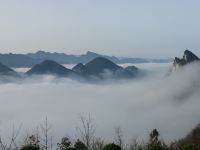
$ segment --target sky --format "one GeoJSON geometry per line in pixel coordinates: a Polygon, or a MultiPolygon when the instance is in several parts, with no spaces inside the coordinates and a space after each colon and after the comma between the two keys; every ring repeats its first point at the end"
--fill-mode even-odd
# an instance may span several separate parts
{"type": "Polygon", "coordinates": [[[81,54],[87,51],[92,51],[103,54],[119,56],[143,57],[154,58],[170,58],[181,55],[185,49],[189,49],[200,56],[200,45],[199,41],[200,37],[200,22],[199,18],[200,10],[200,1],[196,0],[146,0],[0,0],[0,53],[22,53],[35,52],[39,50],[62,52],[70,54],[81,54]]]}

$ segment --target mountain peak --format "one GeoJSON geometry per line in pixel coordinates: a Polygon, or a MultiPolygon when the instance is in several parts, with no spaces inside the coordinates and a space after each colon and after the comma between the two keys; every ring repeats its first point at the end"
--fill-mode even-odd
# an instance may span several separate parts
{"type": "Polygon", "coordinates": [[[88,70],[82,63],[78,63],[77,65],[72,68],[73,71],[81,75],[85,76],[89,74],[88,70]]]}
{"type": "Polygon", "coordinates": [[[93,74],[97,74],[102,73],[106,70],[109,70],[114,72],[115,71],[119,69],[121,69],[121,67],[117,65],[108,59],[107,59],[103,57],[96,57],[96,58],[86,64],[85,65],[88,70],[93,74]]]}
{"type": "Polygon", "coordinates": [[[188,50],[185,50],[184,53],[183,59],[188,62],[190,62],[195,61],[200,59],[195,55],[195,54],[188,50]]]}
{"type": "Polygon", "coordinates": [[[200,59],[199,60],[198,56],[195,55],[195,54],[188,50],[186,50],[185,49],[184,54],[182,58],[175,57],[174,61],[174,65],[175,67],[178,66],[183,66],[187,64],[195,61],[199,61],[200,59]]]}
{"type": "Polygon", "coordinates": [[[87,51],[86,55],[91,57],[95,57],[93,58],[97,57],[101,56],[101,55],[94,52],[88,51],[87,51]]]}
{"type": "Polygon", "coordinates": [[[98,54],[96,53],[91,51],[87,51],[86,54],[98,54]]]}
{"type": "Polygon", "coordinates": [[[52,60],[45,60],[40,64],[43,65],[61,65],[56,62],[52,60]]]}
{"type": "Polygon", "coordinates": [[[70,74],[71,73],[73,72],[69,69],[68,69],[54,61],[50,60],[46,60],[41,63],[36,65],[30,69],[30,70],[26,73],[31,75],[34,74],[54,74],[58,76],[65,76],[70,74]]]}
{"type": "Polygon", "coordinates": [[[49,53],[41,50],[38,51],[34,54],[44,54],[49,53]]]}

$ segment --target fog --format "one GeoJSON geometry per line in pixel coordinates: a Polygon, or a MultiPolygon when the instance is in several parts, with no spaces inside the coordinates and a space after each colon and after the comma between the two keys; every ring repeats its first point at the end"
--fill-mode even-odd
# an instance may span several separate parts
{"type": "Polygon", "coordinates": [[[145,139],[151,130],[156,128],[160,131],[161,137],[168,141],[180,138],[186,135],[193,127],[199,123],[200,119],[199,99],[200,95],[200,70],[199,63],[189,65],[171,72],[171,64],[152,64],[138,64],[137,66],[149,74],[145,77],[129,80],[123,80],[97,84],[82,82],[64,78],[58,78],[51,76],[37,76],[20,81],[16,83],[10,83],[0,84],[0,121],[0,134],[6,138],[11,134],[11,130],[13,125],[17,128],[22,123],[22,127],[21,136],[35,128],[44,121],[46,115],[52,126],[52,134],[54,139],[58,140],[65,135],[69,135],[73,137],[77,136],[76,128],[79,123],[79,115],[82,114],[86,116],[90,115],[94,120],[96,128],[96,136],[104,138],[112,142],[114,137],[114,127],[120,126],[127,141],[132,138],[145,139]]]}

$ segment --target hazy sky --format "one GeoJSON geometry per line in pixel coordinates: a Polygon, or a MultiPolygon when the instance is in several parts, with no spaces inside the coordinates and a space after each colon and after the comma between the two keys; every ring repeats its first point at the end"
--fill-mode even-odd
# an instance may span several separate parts
{"type": "Polygon", "coordinates": [[[187,48],[200,55],[200,23],[199,19],[200,9],[200,0],[112,0],[0,0],[0,49],[2,53],[13,52],[18,53],[33,52],[42,49],[42,50],[62,52],[74,54],[84,53],[88,50],[104,54],[110,54],[120,56],[165,58],[166,57],[173,57],[177,55],[182,55],[182,51],[187,48]]]}

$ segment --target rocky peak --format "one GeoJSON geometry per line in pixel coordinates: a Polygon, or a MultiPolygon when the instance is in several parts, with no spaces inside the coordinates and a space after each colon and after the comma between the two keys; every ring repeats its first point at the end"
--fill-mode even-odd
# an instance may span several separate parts
{"type": "Polygon", "coordinates": [[[181,58],[175,57],[174,62],[175,63],[173,63],[175,67],[179,66],[183,66],[187,64],[195,61],[199,61],[200,60],[195,54],[188,50],[185,50],[184,53],[183,58],[181,58]]]}
{"type": "Polygon", "coordinates": [[[32,67],[27,73],[28,74],[54,74],[60,76],[65,76],[73,72],[69,69],[68,69],[54,61],[50,60],[47,60],[43,61],[43,62],[32,67]]]}
{"type": "Polygon", "coordinates": [[[72,68],[73,71],[79,74],[84,75],[88,74],[88,70],[82,63],[78,63],[77,65],[72,68]]]}
{"type": "Polygon", "coordinates": [[[96,74],[102,73],[106,70],[112,71],[113,72],[117,70],[123,68],[119,66],[108,59],[107,59],[103,57],[98,57],[94,59],[86,64],[85,67],[91,72],[89,73],[96,74]]]}
{"type": "Polygon", "coordinates": [[[190,62],[199,60],[199,59],[195,54],[188,50],[186,50],[185,49],[183,58],[186,62],[190,62]]]}

